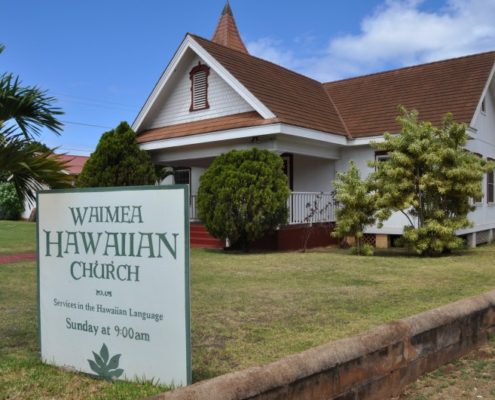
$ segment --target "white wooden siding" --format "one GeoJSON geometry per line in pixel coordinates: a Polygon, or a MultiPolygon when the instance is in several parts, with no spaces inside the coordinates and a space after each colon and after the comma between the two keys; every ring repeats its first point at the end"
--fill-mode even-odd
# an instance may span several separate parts
{"type": "Polygon", "coordinates": [[[335,178],[335,161],[295,154],[293,156],[293,190],[297,192],[330,192],[332,189],[332,183],[335,178]]]}
{"type": "Polygon", "coordinates": [[[478,153],[495,159],[495,80],[493,80],[485,97],[485,102],[486,112],[481,112],[481,107],[477,110],[474,118],[473,119],[473,127],[478,130],[473,136],[474,139],[468,143],[467,148],[478,153]]]}
{"type": "MultiPolygon", "coordinates": [[[[191,84],[189,71],[200,62],[200,57],[196,57],[182,70],[182,74],[175,83],[174,87],[169,91],[169,95],[162,101],[152,119],[147,124],[148,129],[213,118],[246,112],[255,110],[246,102],[214,71],[210,68],[210,74],[208,78],[208,96],[209,108],[204,110],[194,111],[190,111],[191,101],[191,84]]],[[[202,59],[200,63],[205,63],[202,59]]]]}

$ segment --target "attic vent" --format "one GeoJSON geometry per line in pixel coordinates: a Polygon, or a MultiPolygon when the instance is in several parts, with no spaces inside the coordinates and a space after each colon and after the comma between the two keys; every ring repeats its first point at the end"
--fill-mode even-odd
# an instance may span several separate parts
{"type": "Polygon", "coordinates": [[[199,62],[197,66],[192,69],[190,73],[191,85],[191,102],[190,111],[194,111],[201,110],[209,108],[208,97],[208,85],[209,67],[199,62]]]}

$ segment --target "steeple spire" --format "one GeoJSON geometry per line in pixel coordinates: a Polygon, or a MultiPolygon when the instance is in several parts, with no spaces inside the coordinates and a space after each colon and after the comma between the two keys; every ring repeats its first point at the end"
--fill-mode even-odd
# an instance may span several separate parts
{"type": "Polygon", "coordinates": [[[235,21],[232,10],[230,5],[229,0],[227,0],[222,12],[219,22],[217,26],[214,34],[212,40],[214,42],[244,53],[249,54],[242,40],[235,21]]]}
{"type": "Polygon", "coordinates": [[[229,15],[233,17],[233,13],[231,8],[229,0],[227,0],[222,12],[221,16],[225,15],[229,15]]]}

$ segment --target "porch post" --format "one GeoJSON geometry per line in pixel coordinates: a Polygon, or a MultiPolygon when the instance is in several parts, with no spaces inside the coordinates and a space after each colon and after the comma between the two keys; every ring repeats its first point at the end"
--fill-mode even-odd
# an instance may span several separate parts
{"type": "Polygon", "coordinates": [[[467,235],[467,244],[469,248],[476,248],[476,232],[474,232],[472,233],[467,235]]]}

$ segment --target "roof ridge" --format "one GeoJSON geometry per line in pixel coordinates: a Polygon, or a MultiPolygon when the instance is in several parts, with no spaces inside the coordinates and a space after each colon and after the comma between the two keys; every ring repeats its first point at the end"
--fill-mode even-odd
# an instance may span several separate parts
{"type": "Polygon", "coordinates": [[[475,53],[467,55],[446,59],[438,60],[420,64],[413,65],[382,71],[367,74],[346,78],[321,83],[324,85],[329,85],[334,83],[338,83],[362,78],[379,75],[410,69],[414,69],[426,66],[459,60],[469,58],[491,54],[495,54],[495,50],[491,50],[493,51],[488,51],[479,53],[475,53]]]}
{"type": "MultiPolygon", "coordinates": [[[[328,93],[326,89],[321,82],[312,78],[270,61],[246,53],[238,52],[245,56],[250,56],[249,62],[259,62],[261,68],[270,68],[278,74],[287,74],[286,79],[303,82],[314,95],[318,97],[322,107],[326,109],[324,113],[327,117],[324,118],[333,118],[328,116],[333,114],[336,123],[339,127],[334,127],[333,133],[345,136],[350,136],[350,132],[345,123],[343,123],[342,116],[337,108],[335,103],[328,93]]],[[[228,57],[228,53],[223,52],[224,49],[236,51],[236,50],[218,43],[209,40],[194,34],[190,34],[192,39],[197,39],[200,46],[202,40],[205,47],[211,45],[219,46],[216,51],[224,54],[228,57]]],[[[273,112],[274,112],[268,105],[266,106],[273,112]]],[[[274,113],[279,117],[281,116],[277,113],[274,113]]],[[[244,62],[248,62],[247,58],[244,62]]]]}
{"type": "Polygon", "coordinates": [[[283,69],[295,75],[297,75],[305,78],[321,85],[322,85],[322,82],[303,74],[296,71],[290,69],[279,64],[277,64],[271,61],[253,55],[249,53],[244,53],[240,51],[210,40],[196,34],[190,33],[190,32],[187,34],[209,42],[214,44],[242,54],[259,60],[273,65],[283,69]]]}
{"type": "Polygon", "coordinates": [[[337,105],[333,99],[330,93],[324,87],[322,83],[321,85],[323,90],[326,94],[334,108],[345,131],[349,139],[353,139],[353,137],[337,105]]]}

